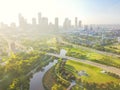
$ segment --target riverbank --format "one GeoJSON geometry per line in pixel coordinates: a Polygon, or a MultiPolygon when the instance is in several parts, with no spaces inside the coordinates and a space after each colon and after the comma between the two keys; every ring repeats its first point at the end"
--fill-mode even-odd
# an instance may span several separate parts
{"type": "MultiPolygon", "coordinates": [[[[55,71],[58,64],[54,67],[53,67],[47,72],[46,73],[43,79],[43,84],[45,88],[45,90],[66,90],[67,86],[65,89],[63,82],[64,84],[64,80],[60,81],[59,77],[55,76],[58,74],[63,78],[66,80],[70,81],[73,79],[66,79],[71,75],[69,74],[73,75],[72,74],[76,77],[75,82],[73,80],[73,85],[76,84],[74,87],[70,87],[71,88],[73,89],[71,90],[81,90],[86,89],[88,90],[90,88],[94,89],[98,89],[103,90],[110,89],[110,88],[118,90],[119,86],[120,88],[119,82],[119,78],[109,75],[106,71],[106,73],[102,73],[102,69],[86,64],[81,63],[77,61],[69,60],[65,63],[65,65],[64,67],[63,64],[59,62],[60,64],[59,63],[60,67],[62,64],[62,67],[57,68],[60,69],[57,71],[61,71],[63,72],[58,72],[56,75],[55,71]],[[78,75],[78,71],[83,71],[86,73],[84,74],[78,75]],[[67,75],[65,75],[65,73],[70,73],[67,75]],[[64,75],[63,73],[64,70],[64,75]],[[96,87],[93,87],[94,86],[96,87]]],[[[69,89],[69,86],[68,88],[69,89]]]]}
{"type": "Polygon", "coordinates": [[[43,78],[43,85],[46,90],[50,90],[51,89],[53,85],[57,83],[54,72],[54,66],[46,72],[43,78]]]}
{"type": "Polygon", "coordinates": [[[66,88],[58,82],[57,83],[57,79],[54,71],[55,67],[52,67],[51,69],[46,72],[43,78],[43,85],[45,89],[46,90],[66,90],[66,88]]]}
{"type": "Polygon", "coordinates": [[[54,62],[49,62],[49,64],[44,67],[43,66],[43,70],[35,73],[34,74],[30,81],[30,90],[45,90],[42,82],[43,80],[44,74],[53,66],[57,63],[57,60],[52,61],[54,62]]]}

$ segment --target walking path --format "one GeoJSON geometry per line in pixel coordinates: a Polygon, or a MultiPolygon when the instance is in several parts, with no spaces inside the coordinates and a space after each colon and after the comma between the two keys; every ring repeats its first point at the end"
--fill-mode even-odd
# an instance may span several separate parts
{"type": "Polygon", "coordinates": [[[68,56],[63,57],[58,54],[51,53],[47,53],[47,55],[56,56],[54,57],[64,58],[69,60],[73,60],[87,64],[100,68],[108,72],[115,73],[115,74],[120,76],[120,69],[118,68],[106,65],[105,65],[98,63],[86,60],[84,60],[72,57],[68,56]]]}
{"type": "Polygon", "coordinates": [[[74,47],[81,48],[85,50],[90,50],[94,52],[95,52],[106,55],[116,57],[120,57],[120,55],[114,53],[103,51],[102,51],[95,49],[87,47],[81,45],[77,45],[69,42],[67,42],[63,40],[61,39],[63,38],[59,38],[59,42],[60,42],[64,43],[68,45],[72,45],[74,47]]]}
{"type": "Polygon", "coordinates": [[[76,85],[76,82],[74,81],[72,81],[70,85],[67,89],[67,90],[71,90],[72,87],[76,85]]]}

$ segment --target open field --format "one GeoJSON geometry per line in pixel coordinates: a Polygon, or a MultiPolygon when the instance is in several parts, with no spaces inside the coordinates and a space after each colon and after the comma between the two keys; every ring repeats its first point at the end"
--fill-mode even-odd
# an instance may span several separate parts
{"type": "MultiPolygon", "coordinates": [[[[120,84],[120,79],[116,77],[109,75],[110,74],[106,72],[104,73],[100,72],[103,71],[103,70],[94,66],[93,66],[79,62],[80,61],[67,60],[66,64],[65,65],[63,64],[64,62],[60,64],[58,63],[60,65],[59,69],[58,67],[59,72],[62,68],[62,71],[60,72],[59,73],[60,77],[65,79],[69,81],[70,83],[73,80],[75,80],[76,84],[76,85],[71,88],[71,90],[118,90],[120,87],[119,82],[120,84]],[[79,77],[78,72],[82,71],[83,70],[85,71],[87,75],[84,75],[80,76],[79,77]],[[71,74],[73,78],[73,75],[76,77],[74,79],[72,78],[67,78],[70,77],[71,77],[71,74]],[[66,75],[64,76],[65,73],[68,75],[66,75]],[[66,72],[63,74],[62,72],[66,72]],[[67,74],[68,72],[69,74],[67,74]]],[[[43,81],[44,85],[46,89],[47,90],[66,90],[65,88],[69,87],[70,86],[64,87],[63,82],[65,81],[60,82],[58,77],[56,77],[55,69],[56,68],[51,68],[45,75],[43,81]]],[[[56,67],[58,65],[54,66],[56,67]]]]}
{"type": "Polygon", "coordinates": [[[99,63],[107,65],[116,67],[120,68],[120,58],[113,56],[109,56],[105,54],[101,54],[93,51],[91,50],[85,50],[82,48],[77,48],[73,47],[75,48],[71,47],[62,47],[68,51],[67,55],[70,56],[82,59],[94,61],[99,63]]]}
{"type": "Polygon", "coordinates": [[[120,44],[116,43],[117,44],[108,45],[104,47],[106,50],[114,53],[120,54],[120,44]]]}
{"type": "MultiPolygon", "coordinates": [[[[82,80],[84,81],[84,80],[88,82],[103,83],[109,82],[113,82],[118,83],[119,82],[120,84],[120,79],[117,79],[111,76],[110,76],[106,73],[101,73],[102,69],[96,67],[86,64],[85,64],[78,62],[70,60],[68,60],[66,64],[67,65],[69,65],[69,67],[71,71],[71,72],[75,73],[74,70],[75,72],[75,70],[79,72],[79,71],[83,70],[89,75],[87,76],[81,76],[82,80]]],[[[76,72],[76,74],[77,78],[81,78],[80,77],[76,72]]]]}

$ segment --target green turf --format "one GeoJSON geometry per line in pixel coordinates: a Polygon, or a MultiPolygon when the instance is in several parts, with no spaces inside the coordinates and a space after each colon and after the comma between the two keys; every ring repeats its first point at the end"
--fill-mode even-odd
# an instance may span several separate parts
{"type": "Polygon", "coordinates": [[[103,54],[98,53],[88,49],[86,50],[82,48],[76,48],[64,47],[64,50],[65,48],[68,52],[67,55],[70,56],[76,57],[77,58],[90,60],[102,63],[108,65],[115,66],[116,67],[120,67],[120,58],[114,56],[110,56],[103,54]]]}
{"type": "Polygon", "coordinates": [[[120,44],[117,43],[117,44],[108,45],[104,47],[106,49],[112,52],[115,52],[120,54],[120,44]]]}
{"type": "MultiPolygon", "coordinates": [[[[89,76],[81,76],[82,80],[84,80],[90,82],[102,83],[111,82],[112,81],[113,82],[117,82],[115,83],[120,82],[120,80],[108,75],[109,74],[104,73],[101,73],[101,69],[90,65],[81,63],[76,61],[70,60],[68,60],[66,64],[66,66],[70,66],[68,67],[72,69],[68,69],[74,72],[73,73],[76,73],[74,71],[77,70],[78,72],[82,70],[86,71],[89,76]]],[[[76,74],[77,78],[80,78],[80,76],[78,76],[77,71],[76,74]]]]}

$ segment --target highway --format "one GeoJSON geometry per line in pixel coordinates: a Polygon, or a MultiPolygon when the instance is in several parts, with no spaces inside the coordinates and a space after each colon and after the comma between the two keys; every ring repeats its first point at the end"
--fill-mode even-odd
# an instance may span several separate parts
{"type": "Polygon", "coordinates": [[[120,76],[120,69],[115,67],[105,65],[98,63],[86,60],[84,60],[72,57],[68,56],[65,56],[63,57],[58,54],[51,53],[47,53],[47,55],[56,56],[54,57],[62,58],[70,60],[74,60],[85,64],[89,64],[89,65],[97,67],[102,69],[108,72],[110,72],[120,76]]]}

